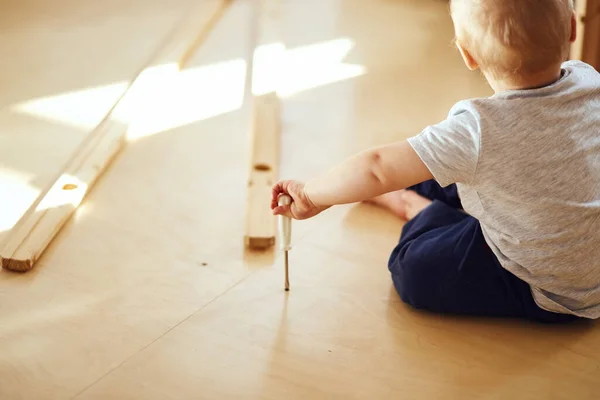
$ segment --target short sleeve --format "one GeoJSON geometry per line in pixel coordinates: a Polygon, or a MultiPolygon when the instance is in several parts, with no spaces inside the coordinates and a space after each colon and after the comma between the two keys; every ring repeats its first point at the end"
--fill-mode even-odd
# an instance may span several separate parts
{"type": "Polygon", "coordinates": [[[429,126],[420,133],[407,140],[430,171],[437,182],[443,187],[456,183],[470,184],[475,176],[479,159],[480,147],[480,125],[474,111],[466,107],[457,105],[451,111],[446,119],[438,124],[429,126]]]}

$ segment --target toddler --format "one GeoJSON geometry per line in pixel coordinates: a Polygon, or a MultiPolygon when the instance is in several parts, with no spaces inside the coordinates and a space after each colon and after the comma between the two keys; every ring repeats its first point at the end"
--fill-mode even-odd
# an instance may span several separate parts
{"type": "Polygon", "coordinates": [[[334,205],[366,201],[385,207],[406,220],[400,240],[389,259],[389,269],[395,288],[403,301],[418,309],[454,314],[521,318],[551,323],[600,318],[600,74],[589,65],[578,61],[567,61],[570,45],[576,38],[576,23],[572,0],[451,0],[450,9],[455,28],[456,45],[467,67],[472,70],[480,69],[495,92],[492,96],[461,101],[454,105],[445,120],[430,126],[408,140],[364,151],[310,182],[280,181],[273,188],[272,208],[275,215],[283,214],[296,219],[310,218],[334,205]],[[277,198],[283,192],[294,198],[291,206],[277,207],[277,198]]]}

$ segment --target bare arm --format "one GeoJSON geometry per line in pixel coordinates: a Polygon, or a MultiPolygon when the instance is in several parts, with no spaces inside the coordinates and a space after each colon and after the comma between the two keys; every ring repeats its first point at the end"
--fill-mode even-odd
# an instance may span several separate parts
{"type": "Polygon", "coordinates": [[[348,159],[326,173],[306,183],[305,192],[307,196],[314,205],[321,207],[364,201],[385,193],[406,188],[433,178],[430,172],[407,141],[396,143],[375,148],[362,152],[348,159]]]}

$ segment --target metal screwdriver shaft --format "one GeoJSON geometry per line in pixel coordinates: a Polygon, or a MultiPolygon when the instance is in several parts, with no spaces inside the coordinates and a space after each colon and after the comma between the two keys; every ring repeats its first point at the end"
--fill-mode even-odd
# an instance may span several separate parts
{"type": "MultiPolygon", "coordinates": [[[[285,290],[289,292],[289,275],[288,252],[291,247],[291,218],[287,217],[288,216],[279,215],[278,221],[279,225],[279,230],[280,248],[284,251],[285,267],[285,290]]],[[[278,198],[278,202],[279,206],[286,205],[290,205],[292,201],[291,196],[283,194],[278,198]]]]}
{"type": "Polygon", "coordinates": [[[288,252],[286,249],[284,259],[285,257],[285,291],[289,291],[289,269],[288,256],[288,252]]]}

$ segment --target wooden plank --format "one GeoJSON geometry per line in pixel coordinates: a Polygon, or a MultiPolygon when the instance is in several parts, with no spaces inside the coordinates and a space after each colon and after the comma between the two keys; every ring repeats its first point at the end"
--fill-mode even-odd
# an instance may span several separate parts
{"type": "Polygon", "coordinates": [[[99,125],[86,139],[74,153],[51,185],[41,194],[7,236],[6,240],[0,248],[0,264],[2,268],[23,273],[31,269],[64,224],[72,215],[96,181],[123,147],[127,132],[127,125],[120,122],[124,114],[128,114],[135,105],[130,100],[143,90],[148,78],[148,68],[152,66],[174,63],[176,67],[182,68],[193,52],[203,41],[225,10],[231,0],[215,0],[209,2],[205,1],[188,13],[185,20],[178,26],[148,63],[145,69],[138,74],[127,90],[99,125]]]}
{"type": "Polygon", "coordinates": [[[587,4],[587,0],[575,0],[575,11],[577,15],[576,19],[577,29],[577,37],[575,42],[571,46],[571,53],[570,58],[577,60],[582,60],[583,52],[584,24],[584,20],[585,12],[587,4]]]}
{"type": "Polygon", "coordinates": [[[586,14],[586,18],[584,22],[585,28],[584,47],[583,60],[600,71],[600,0],[588,0],[588,4],[586,14]]]}
{"type": "Polygon", "coordinates": [[[577,16],[577,26],[578,36],[571,49],[571,58],[585,62],[600,70],[600,0],[577,0],[575,4],[577,16]]]}
{"type": "Polygon", "coordinates": [[[245,244],[252,249],[265,249],[275,244],[276,230],[276,220],[270,209],[271,189],[278,176],[279,164],[280,129],[280,104],[278,96],[274,91],[254,98],[252,127],[251,132],[251,157],[246,206],[246,217],[245,244]]]}
{"type": "MultiPolygon", "coordinates": [[[[247,57],[249,68],[247,75],[245,99],[251,106],[250,139],[250,158],[246,205],[244,240],[246,247],[252,250],[264,250],[273,246],[276,241],[276,219],[270,210],[271,188],[278,178],[279,172],[280,119],[280,100],[276,92],[277,84],[273,82],[272,91],[259,95],[255,95],[255,78],[259,75],[263,78],[266,72],[257,69],[257,60],[255,50],[266,41],[271,41],[275,38],[279,38],[275,16],[277,3],[270,0],[257,0],[252,4],[251,15],[250,49],[247,57]]],[[[278,64],[272,54],[268,65],[278,64]]]]}

